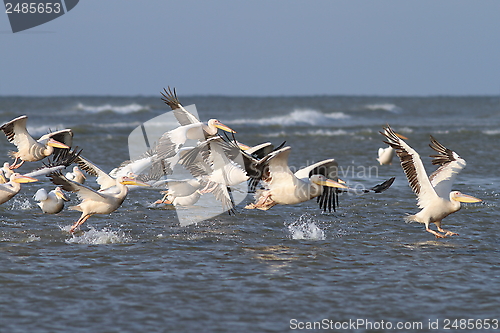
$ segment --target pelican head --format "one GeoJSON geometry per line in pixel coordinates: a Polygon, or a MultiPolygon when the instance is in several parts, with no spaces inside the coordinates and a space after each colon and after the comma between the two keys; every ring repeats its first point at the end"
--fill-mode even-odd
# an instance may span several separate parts
{"type": "Polygon", "coordinates": [[[60,148],[69,149],[70,147],[62,143],[51,138],[51,139],[48,140],[47,145],[48,146],[56,148],[60,148]]]}
{"type": "Polygon", "coordinates": [[[450,199],[453,200],[460,202],[467,203],[474,203],[481,202],[482,200],[469,195],[464,194],[458,191],[452,191],[450,194],[450,199]]]}
{"type": "Polygon", "coordinates": [[[54,192],[56,195],[58,197],[65,201],[69,201],[69,199],[62,190],[61,187],[56,187],[56,190],[55,188],[54,192]]]}
{"type": "Polygon", "coordinates": [[[310,181],[315,184],[322,186],[325,186],[339,188],[344,188],[344,189],[348,188],[348,187],[340,183],[326,177],[322,175],[314,175],[310,177],[310,181]]]}
{"type": "Polygon", "coordinates": [[[218,128],[227,132],[231,133],[235,133],[237,132],[233,130],[227,126],[223,124],[218,120],[216,119],[210,119],[207,124],[208,124],[208,127],[212,129],[213,128],[218,128]]]}
{"type": "Polygon", "coordinates": [[[13,173],[10,178],[11,181],[18,183],[24,183],[35,182],[39,180],[28,176],[25,176],[18,173],[13,173]]]}
{"type": "Polygon", "coordinates": [[[127,176],[123,176],[117,179],[121,184],[128,185],[146,186],[150,186],[150,185],[143,182],[139,181],[132,177],[127,176]]]}

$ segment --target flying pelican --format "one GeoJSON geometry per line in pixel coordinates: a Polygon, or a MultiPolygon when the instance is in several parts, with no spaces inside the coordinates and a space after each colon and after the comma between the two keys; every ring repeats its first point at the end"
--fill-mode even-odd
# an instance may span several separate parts
{"type": "MultiPolygon", "coordinates": [[[[395,149],[390,146],[386,148],[379,148],[377,161],[379,161],[380,165],[391,165],[394,154],[394,150],[395,149]]],[[[398,137],[402,139],[407,140],[408,138],[400,134],[396,133],[395,133],[398,137]]]]}
{"type": "Polygon", "coordinates": [[[128,193],[128,189],[126,185],[138,185],[149,186],[130,177],[122,176],[113,180],[114,186],[109,187],[97,191],[86,186],[68,179],[60,172],[49,173],[49,177],[54,184],[59,185],[66,191],[76,192],[82,202],[78,205],[69,207],[70,210],[75,210],[83,212],[80,217],[71,227],[69,231],[71,234],[86,221],[91,216],[95,214],[109,214],[119,208],[125,199],[128,193]]]}
{"type": "Polygon", "coordinates": [[[12,156],[15,157],[15,161],[10,167],[10,169],[15,169],[20,167],[25,161],[32,162],[38,161],[50,155],[54,152],[54,148],[70,148],[72,141],[72,130],[68,129],[52,132],[43,136],[37,141],[29,134],[26,128],[27,116],[23,115],[12,120],[2,125],[0,128],[5,134],[9,142],[10,142],[17,146],[18,152],[12,152],[12,156]],[[18,160],[21,160],[21,163],[17,164],[18,160]]]}
{"type": "MultiPolygon", "coordinates": [[[[247,209],[256,209],[267,210],[277,204],[281,204],[285,205],[301,203],[322,195],[325,193],[331,198],[324,198],[320,204],[326,210],[330,204],[330,210],[333,205],[328,203],[335,199],[331,199],[333,192],[328,191],[324,191],[324,187],[329,187],[347,189],[348,187],[319,173],[315,174],[310,174],[319,164],[311,168],[298,172],[298,176],[291,171],[288,165],[288,158],[291,151],[291,147],[284,147],[270,154],[268,158],[268,175],[265,174],[267,189],[256,191],[256,202],[246,206],[247,209]]],[[[336,160],[331,159],[323,162],[328,170],[333,169],[337,164],[336,160]]]]}
{"type": "Polygon", "coordinates": [[[461,202],[470,203],[481,202],[482,200],[462,193],[458,191],[452,191],[452,186],[455,179],[458,174],[466,165],[466,161],[453,151],[440,144],[434,137],[430,136],[430,147],[439,154],[430,156],[434,158],[431,164],[440,165],[438,169],[428,177],[423,164],[418,153],[413,149],[403,140],[402,141],[388,125],[382,133],[387,139],[385,142],[395,149],[407,178],[412,189],[417,196],[418,200],[418,207],[422,209],[418,214],[408,216],[405,220],[424,223],[427,231],[433,234],[438,238],[443,238],[452,235],[458,235],[458,234],[441,228],[442,219],[455,212],[461,208],[461,202]],[[436,224],[439,233],[429,228],[430,223],[436,224]]]}
{"type": "MultiPolygon", "coordinates": [[[[162,100],[173,110],[175,116],[178,121],[182,126],[200,123],[200,120],[190,112],[184,108],[177,97],[175,87],[173,91],[168,86],[168,92],[164,87],[164,92],[161,92],[162,96],[163,96],[162,100]]],[[[237,133],[216,119],[210,119],[206,125],[202,123],[202,128],[205,139],[215,136],[218,128],[231,133],[237,133]]]]}
{"type": "Polygon", "coordinates": [[[69,201],[69,199],[64,193],[60,187],[55,187],[57,188],[49,192],[48,192],[43,188],[39,189],[35,194],[33,198],[37,201],[39,201],[37,204],[42,210],[44,213],[51,214],[56,214],[60,212],[64,207],[64,201],[69,201]]]}
{"type": "Polygon", "coordinates": [[[79,166],[75,166],[74,165],[73,170],[74,171],[66,173],[65,177],[70,180],[72,180],[78,183],[83,184],[85,183],[86,177],[78,167],[79,166]]]}
{"type": "Polygon", "coordinates": [[[167,191],[163,191],[164,195],[162,199],[156,201],[155,204],[170,204],[174,206],[191,206],[195,204],[199,199],[202,194],[200,190],[202,185],[198,180],[193,178],[193,179],[184,180],[180,181],[174,180],[169,180],[166,182],[168,189],[167,191]]]}
{"type": "Polygon", "coordinates": [[[0,185],[0,205],[6,202],[16,195],[21,189],[21,183],[37,182],[37,179],[24,175],[17,173],[13,173],[10,177],[9,182],[0,185]]]}

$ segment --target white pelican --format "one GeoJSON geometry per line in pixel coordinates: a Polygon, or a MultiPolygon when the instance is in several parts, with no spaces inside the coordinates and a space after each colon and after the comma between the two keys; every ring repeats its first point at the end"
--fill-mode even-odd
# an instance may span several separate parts
{"type": "MultiPolygon", "coordinates": [[[[390,146],[386,148],[379,148],[377,161],[379,161],[380,165],[391,165],[395,153],[393,148],[390,146]]],[[[400,134],[396,133],[395,133],[398,137],[402,139],[407,140],[408,138],[400,134]]]]}
{"type": "MultiPolygon", "coordinates": [[[[178,121],[182,126],[200,123],[199,119],[183,107],[177,97],[175,87],[173,91],[168,86],[168,92],[165,88],[161,93],[163,97],[162,99],[173,111],[175,116],[178,121]]],[[[217,134],[217,129],[219,128],[225,131],[232,133],[237,133],[216,119],[210,119],[206,125],[202,123],[202,129],[204,134],[204,138],[207,139],[217,134]]]]}
{"type": "Polygon", "coordinates": [[[64,193],[60,187],[55,187],[57,188],[49,192],[48,192],[43,188],[39,189],[35,194],[33,198],[37,201],[39,201],[37,204],[42,210],[44,213],[51,214],[56,214],[60,212],[64,207],[64,201],[69,201],[69,199],[64,193]]]}
{"type": "Polygon", "coordinates": [[[456,153],[439,143],[434,137],[430,136],[431,142],[430,147],[439,153],[436,155],[431,155],[434,159],[431,164],[440,165],[438,169],[428,177],[423,164],[418,153],[413,149],[403,140],[397,136],[391,128],[387,125],[383,134],[389,140],[383,141],[395,149],[405,173],[408,179],[410,186],[417,196],[418,200],[418,207],[422,209],[418,214],[408,216],[405,220],[424,223],[427,231],[433,234],[438,238],[442,238],[452,235],[458,235],[455,233],[441,228],[442,219],[462,208],[460,202],[471,203],[479,202],[483,200],[462,193],[458,191],[452,191],[452,186],[455,179],[458,174],[466,165],[466,161],[456,153]],[[430,223],[435,223],[439,232],[437,232],[429,228],[430,223]]]}
{"type": "Polygon", "coordinates": [[[72,180],[78,183],[83,184],[85,183],[86,177],[78,167],[79,166],[75,166],[74,165],[73,170],[74,171],[66,173],[65,177],[70,180],[72,180]]]}
{"type": "MultiPolygon", "coordinates": [[[[324,193],[324,187],[329,187],[346,189],[348,187],[332,179],[328,178],[322,174],[310,174],[314,169],[318,167],[320,163],[324,163],[328,171],[333,170],[337,163],[332,159],[321,162],[303,170],[293,174],[288,165],[288,158],[291,151],[291,147],[284,147],[270,154],[268,158],[268,173],[266,181],[267,189],[256,191],[256,202],[245,207],[248,209],[259,209],[266,210],[277,204],[281,204],[285,205],[301,203],[320,196],[324,193]]],[[[333,192],[326,193],[331,198],[325,198],[320,204],[322,209],[326,209],[333,206],[331,197],[333,192]]]]}
{"type": "Polygon", "coordinates": [[[109,214],[119,208],[125,199],[128,193],[128,189],[126,185],[140,185],[149,186],[132,178],[123,176],[113,180],[114,186],[109,187],[97,191],[85,185],[69,180],[60,172],[50,173],[49,177],[54,184],[62,186],[63,189],[67,191],[76,192],[79,198],[83,201],[78,205],[69,207],[70,210],[75,210],[83,212],[80,217],[72,226],[69,231],[72,233],[80,226],[91,216],[95,214],[109,214]]]}
{"type": "Polygon", "coordinates": [[[15,161],[10,167],[11,169],[15,169],[21,166],[25,161],[32,162],[38,161],[50,155],[54,152],[54,148],[70,148],[72,141],[72,133],[70,129],[68,129],[52,132],[43,136],[37,141],[30,135],[26,129],[27,116],[23,115],[4,124],[0,128],[7,137],[8,141],[16,145],[18,152],[12,152],[12,156],[15,157],[15,161]],[[17,164],[17,163],[20,158],[21,163],[17,164]]]}
{"type": "Polygon", "coordinates": [[[248,176],[245,170],[238,164],[235,161],[238,155],[241,154],[239,147],[225,141],[220,137],[213,137],[202,142],[196,147],[191,149],[181,156],[179,163],[185,168],[202,184],[201,193],[212,193],[218,201],[222,202],[223,210],[234,214],[234,204],[230,188],[248,180],[248,176]],[[235,153],[230,151],[236,151],[236,157],[231,155],[235,153]]]}
{"type": "Polygon", "coordinates": [[[10,177],[9,183],[0,184],[0,205],[6,202],[16,195],[21,189],[21,183],[37,182],[37,179],[24,175],[17,173],[13,173],[10,177]]]}
{"type": "Polygon", "coordinates": [[[11,174],[14,173],[10,167],[10,164],[7,162],[6,161],[3,165],[3,167],[1,169],[3,172],[4,177],[7,179],[9,179],[11,174]]]}
{"type": "Polygon", "coordinates": [[[202,194],[200,190],[203,185],[196,179],[191,179],[187,180],[181,181],[172,180],[166,181],[167,186],[168,190],[161,193],[165,194],[163,198],[155,202],[155,204],[171,204],[174,206],[191,206],[195,204],[199,199],[202,194]]]}

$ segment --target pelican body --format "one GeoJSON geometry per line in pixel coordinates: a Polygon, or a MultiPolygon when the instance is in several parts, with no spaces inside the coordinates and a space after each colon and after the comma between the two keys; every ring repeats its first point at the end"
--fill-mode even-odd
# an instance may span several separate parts
{"type": "Polygon", "coordinates": [[[466,165],[466,161],[453,151],[440,144],[436,139],[431,136],[431,142],[430,147],[439,154],[430,156],[434,158],[432,163],[440,166],[429,178],[418,153],[413,149],[388,126],[382,134],[388,139],[385,142],[395,149],[396,153],[400,159],[401,164],[409,182],[410,186],[417,196],[418,200],[418,206],[422,210],[416,214],[408,216],[405,220],[419,222],[425,224],[426,230],[434,235],[438,238],[443,238],[452,235],[458,235],[458,234],[441,228],[442,220],[449,215],[461,209],[461,202],[468,203],[473,203],[482,201],[482,200],[462,193],[458,191],[452,191],[451,188],[455,179],[458,174],[466,165]],[[438,232],[432,230],[429,226],[432,222],[437,226],[438,232]]]}
{"type": "Polygon", "coordinates": [[[39,201],[37,204],[45,214],[56,214],[60,212],[64,207],[64,202],[70,200],[64,193],[60,187],[56,187],[56,189],[49,192],[42,188],[37,191],[34,196],[34,200],[39,201]]]}

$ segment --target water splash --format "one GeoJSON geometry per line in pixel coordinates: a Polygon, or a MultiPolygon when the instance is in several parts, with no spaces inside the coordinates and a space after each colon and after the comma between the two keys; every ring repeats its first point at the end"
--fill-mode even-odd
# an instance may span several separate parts
{"type": "MultiPolygon", "coordinates": [[[[120,231],[113,231],[107,228],[101,230],[97,230],[91,226],[90,230],[86,231],[81,235],[73,235],[71,239],[66,240],[66,243],[71,244],[92,244],[96,245],[101,244],[107,244],[126,243],[131,241],[131,237],[127,236],[124,232],[120,231]]],[[[63,230],[66,228],[62,228],[63,230]]]]}
{"type": "Polygon", "coordinates": [[[298,239],[319,240],[325,240],[325,234],[323,230],[317,226],[313,218],[305,214],[301,216],[300,215],[299,219],[288,226],[289,231],[292,239],[298,239]]]}
{"type": "Polygon", "coordinates": [[[33,208],[33,207],[29,199],[27,198],[13,198],[11,201],[12,204],[11,205],[10,209],[13,210],[29,210],[33,208]]]}

